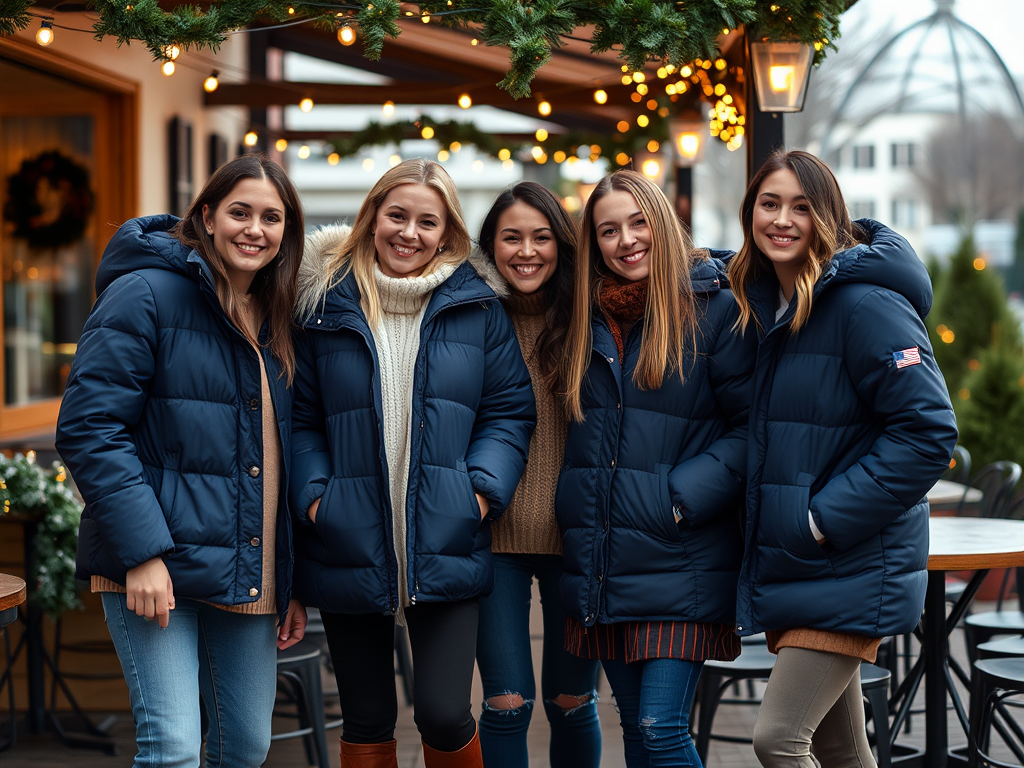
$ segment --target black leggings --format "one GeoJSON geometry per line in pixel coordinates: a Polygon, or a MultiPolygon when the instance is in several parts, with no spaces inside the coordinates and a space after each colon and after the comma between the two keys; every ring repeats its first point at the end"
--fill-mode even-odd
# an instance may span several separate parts
{"type": "MultiPolygon", "coordinates": [[[[475,599],[450,603],[422,603],[405,610],[413,659],[414,718],[424,743],[438,751],[456,751],[470,742],[477,728],[471,712],[471,689],[475,658],[479,605],[475,599]]],[[[343,740],[350,743],[369,744],[386,742],[394,738],[398,709],[394,665],[394,616],[379,614],[342,614],[322,612],[323,622],[337,680],[343,719],[343,740]]]]}

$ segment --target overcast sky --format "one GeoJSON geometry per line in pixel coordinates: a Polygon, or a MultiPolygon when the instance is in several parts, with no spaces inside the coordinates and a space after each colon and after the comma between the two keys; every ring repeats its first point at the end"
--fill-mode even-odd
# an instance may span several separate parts
{"type": "MultiPolygon", "coordinates": [[[[954,8],[956,16],[984,35],[999,53],[1011,71],[1019,78],[1024,76],[1024,0],[956,0],[954,8]]],[[[918,20],[931,15],[937,6],[935,0],[859,0],[843,17],[843,25],[866,25],[870,28],[895,32],[918,20]]]]}

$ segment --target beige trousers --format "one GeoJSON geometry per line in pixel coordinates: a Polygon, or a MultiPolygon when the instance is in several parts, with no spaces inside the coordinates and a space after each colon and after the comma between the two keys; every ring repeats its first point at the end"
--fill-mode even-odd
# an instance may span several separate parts
{"type": "Polygon", "coordinates": [[[860,659],[821,651],[785,647],[780,650],[761,704],[754,732],[754,752],[764,768],[868,768],[877,768],[867,740],[864,707],[860,684],[860,659]]]}

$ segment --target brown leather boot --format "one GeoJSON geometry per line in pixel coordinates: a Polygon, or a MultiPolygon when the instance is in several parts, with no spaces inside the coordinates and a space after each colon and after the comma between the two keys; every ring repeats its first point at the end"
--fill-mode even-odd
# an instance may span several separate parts
{"type": "Polygon", "coordinates": [[[423,743],[424,768],[483,768],[483,761],[479,739],[477,730],[469,743],[460,749],[453,752],[444,752],[436,750],[423,743]]]}
{"type": "Polygon", "coordinates": [[[392,740],[387,742],[374,744],[354,744],[341,740],[341,768],[398,768],[396,749],[398,741],[392,740]]]}

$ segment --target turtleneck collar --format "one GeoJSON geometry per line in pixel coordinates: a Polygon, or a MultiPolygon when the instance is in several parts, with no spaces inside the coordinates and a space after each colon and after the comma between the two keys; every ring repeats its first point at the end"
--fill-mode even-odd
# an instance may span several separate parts
{"type": "Polygon", "coordinates": [[[374,264],[374,275],[379,294],[382,312],[389,314],[414,314],[420,311],[432,292],[454,273],[456,265],[446,263],[438,266],[430,272],[416,277],[393,278],[386,275],[380,270],[379,265],[374,264]]]}
{"type": "Polygon", "coordinates": [[[547,304],[544,287],[530,294],[523,294],[513,289],[505,300],[505,302],[510,313],[520,315],[544,315],[547,309],[547,304]]]}

